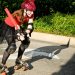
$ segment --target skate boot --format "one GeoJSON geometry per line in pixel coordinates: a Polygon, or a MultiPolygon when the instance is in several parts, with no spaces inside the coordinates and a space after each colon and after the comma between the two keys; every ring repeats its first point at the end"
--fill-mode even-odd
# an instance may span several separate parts
{"type": "Polygon", "coordinates": [[[26,62],[24,61],[22,62],[23,66],[22,67],[23,71],[25,71],[29,69],[29,64],[26,62]]]}
{"type": "Polygon", "coordinates": [[[16,60],[14,68],[16,70],[20,69],[22,66],[21,60],[17,59],[16,60]]]}
{"type": "Polygon", "coordinates": [[[25,62],[20,60],[16,60],[16,65],[14,67],[15,70],[17,70],[21,68],[23,69],[23,71],[30,69],[29,68],[29,67],[28,63],[25,62]]]}
{"type": "Polygon", "coordinates": [[[9,72],[7,66],[6,66],[2,64],[0,64],[0,73],[6,72],[7,74],[9,72]]]}

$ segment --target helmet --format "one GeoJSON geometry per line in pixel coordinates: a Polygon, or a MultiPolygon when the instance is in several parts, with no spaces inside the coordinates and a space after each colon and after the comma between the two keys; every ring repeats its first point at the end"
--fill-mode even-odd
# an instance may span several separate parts
{"type": "Polygon", "coordinates": [[[24,2],[34,2],[36,0],[24,0],[24,2]]]}
{"type": "Polygon", "coordinates": [[[21,8],[23,9],[32,10],[30,11],[35,11],[36,9],[35,3],[33,2],[24,2],[21,4],[21,8]]]}

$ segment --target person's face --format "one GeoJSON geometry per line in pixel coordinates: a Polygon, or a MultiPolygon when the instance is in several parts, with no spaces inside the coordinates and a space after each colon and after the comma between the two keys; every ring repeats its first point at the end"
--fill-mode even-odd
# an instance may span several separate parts
{"type": "Polygon", "coordinates": [[[27,10],[26,12],[28,17],[31,17],[33,15],[33,11],[27,10]]]}

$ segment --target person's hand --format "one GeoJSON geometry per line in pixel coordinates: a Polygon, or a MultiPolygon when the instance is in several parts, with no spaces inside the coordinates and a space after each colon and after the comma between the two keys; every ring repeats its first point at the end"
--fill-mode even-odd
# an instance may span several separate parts
{"type": "Polygon", "coordinates": [[[29,34],[30,32],[30,30],[26,30],[26,33],[29,34]]]}
{"type": "Polygon", "coordinates": [[[18,30],[16,30],[17,39],[20,41],[22,41],[26,38],[24,38],[24,34],[22,33],[21,32],[19,28],[18,30]]]}
{"type": "Polygon", "coordinates": [[[25,40],[24,36],[21,32],[21,34],[18,33],[17,35],[17,39],[20,41],[21,41],[25,40]]]}
{"type": "Polygon", "coordinates": [[[20,26],[19,25],[15,25],[15,30],[20,30],[20,26]]]}

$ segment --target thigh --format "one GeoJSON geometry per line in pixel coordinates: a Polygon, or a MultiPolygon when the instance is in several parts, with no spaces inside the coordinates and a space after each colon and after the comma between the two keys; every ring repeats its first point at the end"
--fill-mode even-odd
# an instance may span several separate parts
{"type": "Polygon", "coordinates": [[[13,28],[7,27],[7,32],[6,30],[5,38],[8,44],[8,48],[7,46],[6,51],[10,54],[14,53],[16,49],[15,36],[15,30],[13,28]]]}
{"type": "Polygon", "coordinates": [[[8,26],[7,25],[6,35],[5,33],[5,38],[9,46],[11,43],[15,43],[15,29],[8,26]]]}

